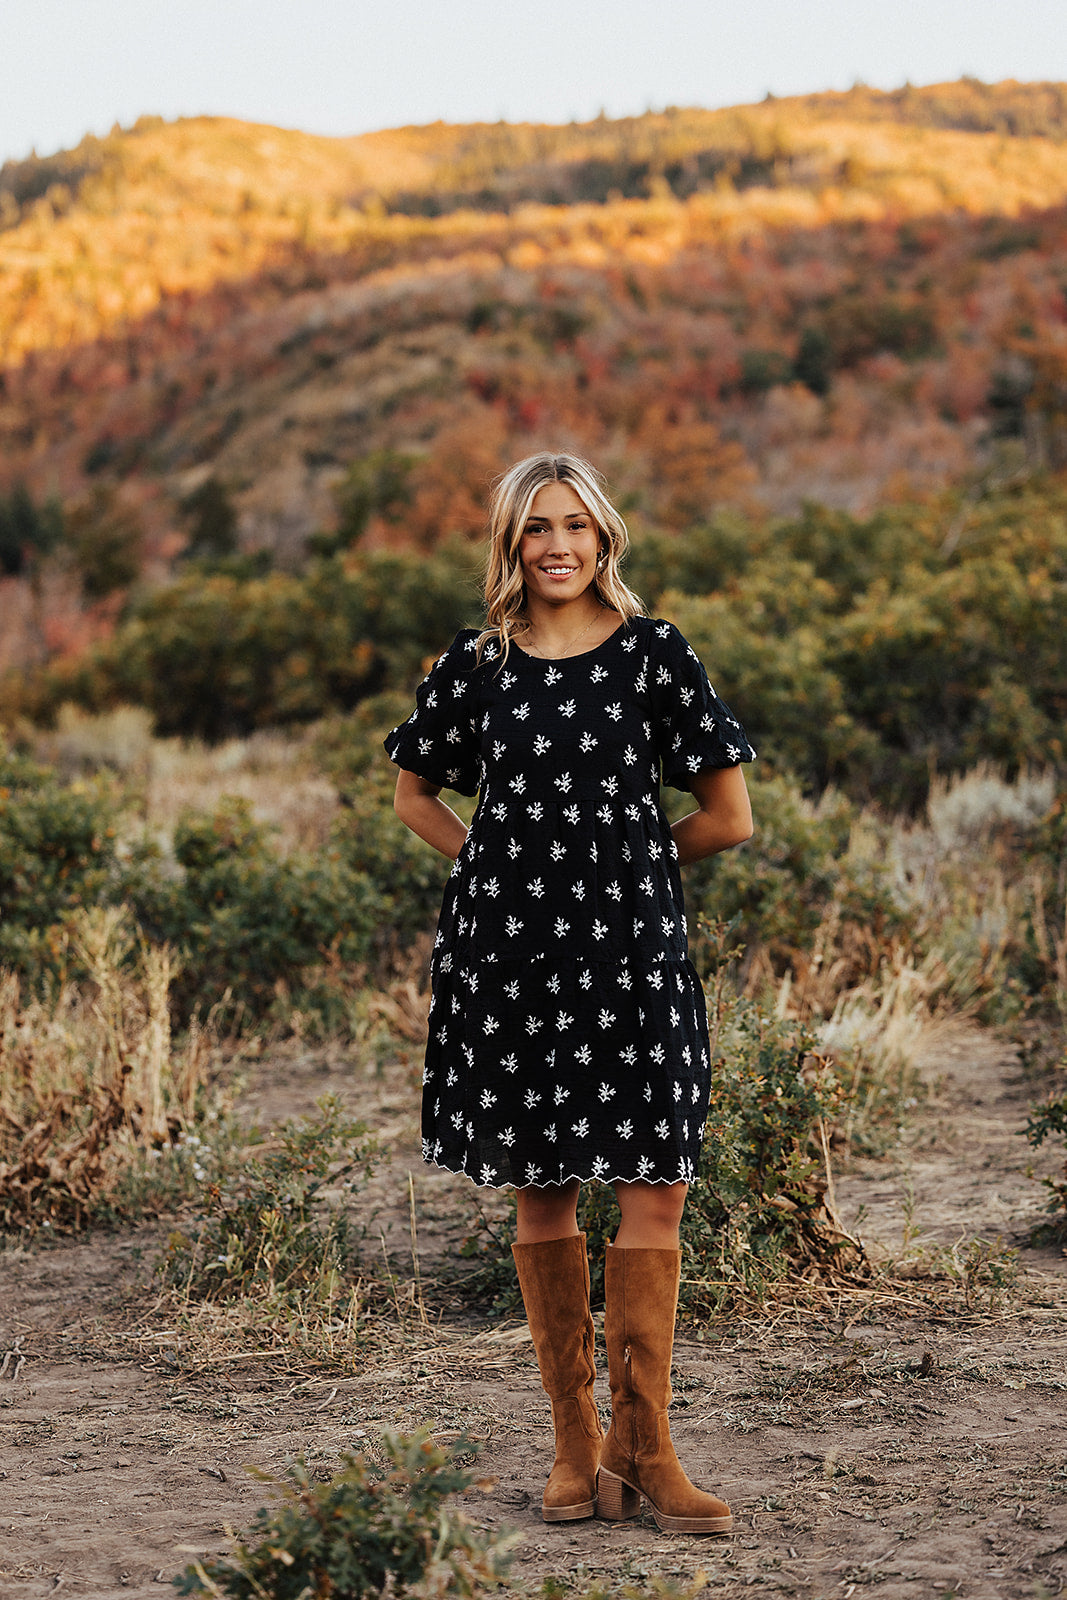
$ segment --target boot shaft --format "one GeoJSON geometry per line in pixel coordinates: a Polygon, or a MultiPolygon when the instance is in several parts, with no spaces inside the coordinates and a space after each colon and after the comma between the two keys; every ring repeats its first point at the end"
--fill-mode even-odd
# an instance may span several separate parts
{"type": "Polygon", "coordinates": [[[594,1328],[589,1307],[589,1273],[585,1233],[563,1239],[511,1246],[544,1390],[554,1400],[574,1395],[578,1388],[592,1384],[595,1377],[594,1328]]]}

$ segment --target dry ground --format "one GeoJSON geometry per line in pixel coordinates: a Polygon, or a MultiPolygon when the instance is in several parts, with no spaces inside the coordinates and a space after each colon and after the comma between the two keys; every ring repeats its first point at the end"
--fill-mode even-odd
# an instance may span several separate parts
{"type": "MultiPolygon", "coordinates": [[[[145,1289],[161,1231],[148,1229],[0,1256],[0,1349],[21,1351],[0,1378],[0,1598],[12,1600],[52,1594],[160,1596],[190,1552],[224,1549],[224,1525],[246,1526],[265,1493],[243,1470],[246,1462],[276,1469],[299,1452],[324,1470],[344,1451],[365,1448],[382,1427],[431,1423],[442,1439],[465,1428],[486,1440],[483,1461],[496,1487],[467,1496],[476,1520],[522,1530],[511,1587],[533,1595],[546,1577],[563,1584],[598,1580],[611,1591],[658,1576],[685,1582],[703,1570],[709,1595],[777,1593],[846,1599],[876,1585],[880,1600],[1057,1596],[1067,1586],[1067,1263],[1058,1250],[1023,1251],[1024,1292],[1013,1305],[960,1311],[958,1299],[843,1303],[819,1319],[793,1310],[768,1322],[685,1329],[677,1344],[672,1429],[692,1474],[721,1490],[736,1508],[737,1530],[727,1541],[661,1535],[651,1521],[544,1526],[538,1504],[551,1441],[531,1347],[520,1324],[492,1326],[440,1293],[437,1330],[413,1321],[360,1375],[342,1377],[271,1360],[198,1363],[184,1353],[145,1289]]],[[[887,1161],[863,1163],[839,1180],[839,1203],[871,1242],[934,1246],[978,1234],[1021,1242],[1040,1211],[1041,1192],[1025,1173],[1028,1150],[1017,1134],[1032,1089],[995,1041],[964,1033],[939,1039],[924,1067],[935,1087],[903,1149],[887,1161]]],[[[461,1181],[425,1171],[415,1157],[416,1090],[410,1065],[363,1074],[338,1057],[291,1049],[260,1065],[245,1096],[245,1109],[263,1121],[305,1110],[328,1087],[377,1124],[393,1160],[375,1182],[381,1227],[397,1267],[410,1266],[407,1173],[414,1172],[422,1269],[428,1275],[470,1224],[470,1192],[461,1181]]]]}

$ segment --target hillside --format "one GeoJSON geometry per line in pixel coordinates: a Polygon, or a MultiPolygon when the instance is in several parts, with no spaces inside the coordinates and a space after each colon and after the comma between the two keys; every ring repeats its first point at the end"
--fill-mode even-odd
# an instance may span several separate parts
{"type": "MultiPolygon", "coordinates": [[[[610,472],[639,527],[684,528],[721,503],[789,513],[810,499],[857,510],[967,477],[1010,441],[1008,464],[1060,465],[1067,398],[1067,85],[964,82],[883,94],[862,88],[715,112],[680,110],[566,127],[433,125],[339,141],[219,119],[142,123],[57,156],[4,166],[0,183],[0,492],[24,482],[37,504],[55,494],[82,520],[74,567],[92,565],[123,523],[139,570],[160,581],[190,533],[189,498],[206,484],[236,521],[241,545],[299,565],[309,536],[336,521],[336,491],[353,465],[392,450],[409,463],[402,515],[374,505],[367,537],[429,544],[450,531],[477,532],[486,480],[515,453],[550,440],[590,450],[610,472]]],[[[31,597],[15,554],[4,660],[71,647],[108,626],[127,566],[85,582],[55,559],[31,597]]]]}

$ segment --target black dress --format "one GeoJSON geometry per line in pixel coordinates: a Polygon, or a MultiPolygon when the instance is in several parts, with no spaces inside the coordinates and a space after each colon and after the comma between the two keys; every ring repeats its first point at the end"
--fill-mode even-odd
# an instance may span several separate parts
{"type": "Polygon", "coordinates": [[[445,892],[431,965],[433,991],[423,1090],[423,1152],[426,1160],[490,1186],[560,1183],[568,1179],[692,1181],[707,1113],[710,1065],[705,1000],[688,952],[677,851],[659,800],[659,780],[686,790],[692,774],[753,759],[755,753],[728,707],[716,696],[695,653],[672,624],[642,617],[624,625],[592,651],[551,662],[511,647],[505,664],[493,639],[476,659],[477,631],[462,630],[419,687],[415,712],[384,741],[394,763],[434,784],[481,798],[445,892]]]}

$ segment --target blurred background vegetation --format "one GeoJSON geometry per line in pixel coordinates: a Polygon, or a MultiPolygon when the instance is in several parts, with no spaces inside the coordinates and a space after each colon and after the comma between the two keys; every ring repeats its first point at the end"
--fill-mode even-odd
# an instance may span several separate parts
{"type": "MultiPolygon", "coordinates": [[[[680,111],[559,128],[437,125],[334,141],[216,119],[155,121],[0,171],[0,953],[2,1008],[0,1181],[13,1227],[46,1200],[58,1222],[133,1203],[106,1151],[136,1128],[141,1150],[186,1139],[202,1121],[203,1032],[363,1038],[369,1006],[417,996],[446,867],[397,823],[381,736],[407,711],[415,683],[460,626],[479,621],[480,538],[490,480],[516,456],[546,445],[585,451],[604,469],[633,531],[628,581],[690,639],[759,747],[752,845],[688,873],[696,961],[710,985],[729,973],[720,1123],[737,1159],[720,1170],[722,1205],[774,1130],[764,1109],[743,1106],[746,1069],[789,1088],[798,1216],[819,1213],[817,1124],[846,1148],[887,1149],[907,1097],[914,1028],[944,1010],[1004,1027],[1051,1073],[1063,1058],[1067,1009],[1067,758],[1067,86],[963,82],[934,88],[808,96],[722,112],[680,111]],[[53,1193],[44,1154],[61,1137],[78,1180],[53,1193]],[[838,1064],[803,1076],[820,1050],[838,1064]]],[[[1063,1132],[1056,1085],[1030,1126],[1035,1141],[1063,1132]]],[[[804,1257],[774,1234],[766,1261],[804,1257]]],[[[769,1194],[752,1227],[784,1215],[769,1194]]]]}

